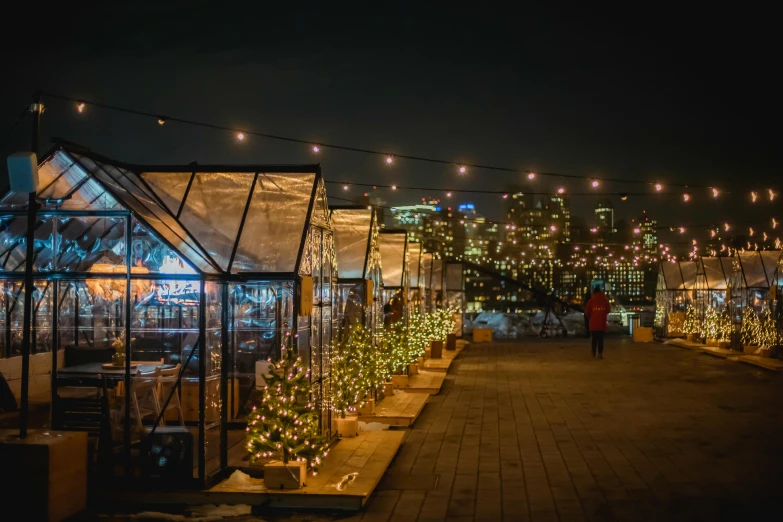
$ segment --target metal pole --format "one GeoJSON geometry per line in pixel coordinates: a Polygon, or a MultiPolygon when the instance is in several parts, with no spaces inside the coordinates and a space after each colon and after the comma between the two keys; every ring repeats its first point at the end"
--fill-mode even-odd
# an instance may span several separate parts
{"type": "MultiPolygon", "coordinates": [[[[27,221],[25,278],[24,283],[24,294],[25,292],[23,323],[21,397],[20,414],[20,438],[25,438],[27,434],[29,407],[29,374],[32,307],[34,286],[33,269],[35,226],[37,218],[37,211],[36,192],[32,191],[29,195],[27,221]]],[[[33,114],[33,118],[31,142],[31,151],[37,155],[39,136],[39,129],[41,109],[40,93],[34,93],[33,102],[30,109],[33,114]]]]}

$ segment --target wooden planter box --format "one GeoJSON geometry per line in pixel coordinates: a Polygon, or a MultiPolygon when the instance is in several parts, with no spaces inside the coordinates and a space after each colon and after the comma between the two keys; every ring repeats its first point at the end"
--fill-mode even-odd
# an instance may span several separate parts
{"type": "Polygon", "coordinates": [[[338,417],[335,421],[337,435],[341,437],[348,438],[358,436],[358,416],[347,416],[343,418],[338,417]]]}
{"type": "Polygon", "coordinates": [[[457,337],[456,334],[448,334],[447,336],[445,349],[448,350],[456,350],[456,341],[457,337]]]}
{"type": "Polygon", "coordinates": [[[356,407],[356,412],[359,416],[363,416],[372,415],[375,413],[375,399],[365,399],[364,404],[356,407]]]}
{"type": "Polygon", "coordinates": [[[706,345],[712,347],[717,347],[718,345],[718,340],[713,338],[708,338],[706,341],[706,345]]]}
{"type": "Polygon", "coordinates": [[[413,376],[417,375],[419,372],[419,368],[418,364],[412,363],[408,365],[408,375],[412,377],[413,376]]]}
{"type": "Polygon", "coordinates": [[[697,334],[690,333],[686,335],[686,340],[690,342],[698,342],[697,338],[697,334]]]}
{"type": "Polygon", "coordinates": [[[264,467],[264,483],[268,489],[299,489],[303,487],[307,469],[307,463],[302,461],[291,461],[286,464],[282,462],[275,462],[267,463],[264,467]]]}
{"type": "Polygon", "coordinates": [[[743,345],[743,353],[749,354],[753,354],[755,351],[759,349],[759,346],[751,345],[743,345]]]}
{"type": "Polygon", "coordinates": [[[88,441],[86,432],[58,432],[42,430],[30,430],[26,439],[18,439],[18,430],[0,430],[0,460],[3,470],[0,474],[0,495],[5,501],[2,508],[3,520],[58,521],[65,520],[87,508],[87,489],[88,441]]]}
{"type": "Polygon", "coordinates": [[[442,359],[443,345],[443,341],[431,341],[431,359],[442,359]]]}
{"type": "Polygon", "coordinates": [[[730,344],[732,344],[728,341],[718,341],[718,345],[717,343],[718,348],[723,349],[730,349],[730,344]]]}
{"type": "Polygon", "coordinates": [[[384,397],[389,397],[393,396],[394,384],[393,382],[386,382],[384,383],[383,383],[381,388],[381,392],[384,397]]]}
{"type": "Polygon", "coordinates": [[[409,377],[408,375],[392,375],[391,380],[393,385],[395,389],[403,389],[408,387],[408,383],[409,377]]]}

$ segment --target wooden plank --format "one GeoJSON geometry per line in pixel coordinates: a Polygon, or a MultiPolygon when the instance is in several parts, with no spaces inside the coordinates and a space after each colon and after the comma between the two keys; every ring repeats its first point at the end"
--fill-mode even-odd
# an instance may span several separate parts
{"type": "Polygon", "coordinates": [[[439,393],[445,379],[446,373],[440,372],[420,371],[417,375],[409,378],[408,385],[404,390],[405,392],[412,393],[426,393],[431,395],[435,395],[439,393]]]}
{"type": "Polygon", "coordinates": [[[359,421],[365,423],[377,423],[386,424],[392,426],[411,426],[423,410],[429,398],[429,394],[417,393],[413,393],[397,390],[393,396],[385,398],[376,405],[375,413],[371,415],[359,415],[359,421]]]}
{"type": "Polygon", "coordinates": [[[442,372],[447,373],[449,370],[453,362],[465,347],[466,343],[457,343],[457,346],[455,350],[444,350],[440,359],[433,359],[429,358],[424,361],[423,365],[420,366],[420,370],[423,370],[435,372],[442,372]]]}

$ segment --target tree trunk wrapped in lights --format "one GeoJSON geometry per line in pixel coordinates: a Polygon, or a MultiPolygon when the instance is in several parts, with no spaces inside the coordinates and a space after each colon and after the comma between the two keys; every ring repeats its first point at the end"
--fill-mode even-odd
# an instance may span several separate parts
{"type": "Polygon", "coordinates": [[[305,461],[315,472],[326,454],[327,445],[320,433],[319,422],[319,415],[311,399],[310,371],[294,349],[283,347],[280,361],[274,363],[270,366],[263,392],[262,403],[247,416],[247,426],[248,437],[247,448],[253,462],[263,459],[279,458],[286,464],[290,461],[305,461]]]}
{"type": "Polygon", "coordinates": [[[743,313],[741,330],[740,334],[741,342],[744,346],[758,345],[761,331],[761,325],[758,316],[753,308],[747,305],[743,313]]]}
{"type": "Polygon", "coordinates": [[[689,304],[686,310],[685,318],[683,326],[683,332],[686,334],[691,334],[697,336],[701,334],[701,323],[694,307],[689,304]]]}

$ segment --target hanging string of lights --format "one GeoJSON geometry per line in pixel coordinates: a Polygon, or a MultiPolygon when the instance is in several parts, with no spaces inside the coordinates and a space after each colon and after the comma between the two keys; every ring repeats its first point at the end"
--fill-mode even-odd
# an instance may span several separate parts
{"type": "MultiPolygon", "coordinates": [[[[531,170],[494,165],[462,162],[433,157],[397,153],[341,144],[321,142],[317,143],[299,138],[244,129],[186,118],[168,116],[118,105],[85,100],[70,96],[49,92],[41,92],[48,98],[74,103],[78,113],[83,113],[89,107],[95,107],[133,115],[151,118],[160,126],[171,122],[231,133],[235,136],[236,140],[242,142],[251,136],[306,145],[316,155],[326,149],[330,149],[380,156],[387,166],[393,166],[398,159],[453,166],[460,175],[465,175],[472,169],[521,174],[525,174],[528,180],[533,181],[539,176],[563,179],[586,180],[591,188],[598,189],[602,182],[607,182],[651,186],[656,194],[671,194],[664,191],[664,184],[660,181],[651,181],[547,172],[535,172],[531,170]]],[[[697,188],[706,188],[714,199],[725,193],[731,193],[713,186],[696,183],[673,183],[668,186],[692,189],[697,188]]],[[[762,191],[758,189],[738,191],[750,196],[751,202],[757,202],[762,191]]],[[[770,187],[763,190],[771,202],[777,197],[778,190],[770,187]]],[[[683,202],[691,201],[692,194],[684,191],[681,195],[683,202]]],[[[629,194],[620,193],[607,195],[617,195],[626,198],[629,194]]],[[[557,193],[564,194],[566,188],[560,187],[557,193]]]]}

